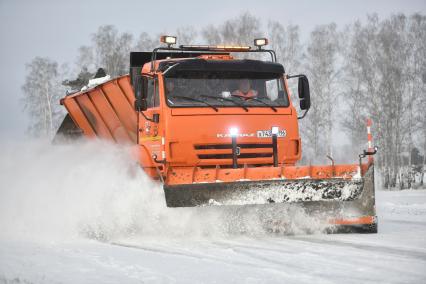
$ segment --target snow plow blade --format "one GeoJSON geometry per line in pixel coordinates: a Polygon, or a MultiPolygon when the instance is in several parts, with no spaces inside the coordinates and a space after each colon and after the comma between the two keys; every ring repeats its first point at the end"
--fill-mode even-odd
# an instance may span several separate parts
{"type": "Polygon", "coordinates": [[[166,202],[168,207],[220,206],[256,206],[265,207],[270,206],[283,208],[300,205],[309,216],[326,216],[328,223],[344,231],[358,228],[372,232],[376,231],[375,195],[374,186],[374,168],[372,164],[366,173],[360,178],[345,179],[341,178],[309,179],[280,179],[270,180],[205,183],[187,184],[164,186],[166,202]]]}

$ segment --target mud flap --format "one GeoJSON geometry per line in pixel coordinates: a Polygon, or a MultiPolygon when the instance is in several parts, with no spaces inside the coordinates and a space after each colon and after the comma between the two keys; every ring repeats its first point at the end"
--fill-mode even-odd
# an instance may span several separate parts
{"type": "Polygon", "coordinates": [[[377,218],[376,218],[374,223],[368,224],[347,225],[343,225],[333,226],[326,228],[325,232],[328,233],[332,234],[339,233],[354,233],[369,234],[373,234],[378,232],[378,227],[377,218]]]}

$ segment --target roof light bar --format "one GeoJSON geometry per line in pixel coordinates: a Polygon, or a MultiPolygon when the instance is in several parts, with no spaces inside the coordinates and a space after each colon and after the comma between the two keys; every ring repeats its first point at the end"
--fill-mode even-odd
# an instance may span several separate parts
{"type": "Polygon", "coordinates": [[[252,48],[249,46],[239,46],[219,45],[181,45],[180,48],[187,49],[195,49],[209,50],[230,51],[244,51],[249,50],[252,48]]]}
{"type": "Polygon", "coordinates": [[[177,38],[174,36],[170,36],[164,35],[160,37],[160,42],[163,43],[167,44],[169,47],[174,44],[176,44],[176,42],[177,38]]]}

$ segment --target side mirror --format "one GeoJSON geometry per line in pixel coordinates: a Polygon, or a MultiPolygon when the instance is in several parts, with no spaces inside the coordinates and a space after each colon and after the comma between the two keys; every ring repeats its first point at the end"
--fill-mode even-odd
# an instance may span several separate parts
{"type": "Polygon", "coordinates": [[[135,110],[138,111],[145,111],[147,108],[147,104],[146,100],[148,87],[148,81],[147,77],[145,77],[138,75],[140,76],[135,76],[132,83],[133,83],[133,87],[135,96],[135,110]]]}
{"type": "Polygon", "coordinates": [[[308,80],[306,76],[301,76],[303,77],[299,77],[298,84],[298,93],[300,100],[300,109],[303,110],[307,110],[309,109],[311,105],[310,98],[310,93],[309,84],[308,80]]]}
{"type": "Polygon", "coordinates": [[[148,107],[146,99],[140,97],[136,97],[134,105],[136,111],[143,111],[147,110],[147,105],[148,107]]]}
{"type": "Polygon", "coordinates": [[[154,113],[156,114],[153,114],[152,121],[155,123],[159,123],[159,121],[160,115],[158,113],[154,113]]]}

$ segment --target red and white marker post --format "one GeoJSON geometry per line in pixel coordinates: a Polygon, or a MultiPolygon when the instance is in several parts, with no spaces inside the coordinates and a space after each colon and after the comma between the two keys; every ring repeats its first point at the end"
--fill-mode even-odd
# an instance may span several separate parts
{"type": "MultiPolygon", "coordinates": [[[[367,132],[368,148],[367,152],[372,152],[374,151],[373,146],[373,140],[371,132],[372,121],[369,117],[367,120],[367,132]]],[[[374,161],[373,155],[369,155],[368,158],[368,162],[371,163],[374,161]]]]}

